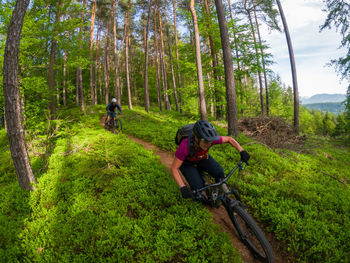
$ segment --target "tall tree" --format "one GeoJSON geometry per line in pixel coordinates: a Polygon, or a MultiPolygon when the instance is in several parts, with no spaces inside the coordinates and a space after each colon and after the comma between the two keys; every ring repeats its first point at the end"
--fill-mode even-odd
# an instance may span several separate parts
{"type": "Polygon", "coordinates": [[[126,80],[128,99],[128,105],[129,109],[132,109],[131,90],[130,84],[129,67],[129,23],[130,7],[131,5],[130,0],[128,0],[126,13],[125,16],[125,26],[124,31],[125,51],[125,64],[126,80]]]}
{"type": "Polygon", "coordinates": [[[199,33],[197,17],[196,13],[194,0],[190,0],[190,11],[192,16],[194,32],[195,44],[196,61],[197,69],[198,92],[199,94],[199,109],[202,121],[203,120],[207,120],[207,114],[205,96],[203,77],[202,68],[201,55],[200,48],[199,33]]]}
{"type": "Polygon", "coordinates": [[[180,113],[182,113],[182,100],[181,81],[181,77],[179,63],[178,43],[177,27],[177,25],[176,20],[177,22],[176,15],[176,9],[175,0],[173,0],[173,10],[174,24],[174,28],[175,46],[176,57],[177,67],[177,75],[178,83],[179,97],[179,101],[180,113]]]}
{"type": "Polygon", "coordinates": [[[61,13],[61,9],[63,4],[63,0],[59,0],[56,11],[56,19],[53,31],[52,42],[51,40],[50,56],[49,71],[48,71],[50,95],[50,104],[49,104],[51,119],[55,119],[56,117],[56,104],[54,92],[55,92],[54,86],[55,86],[54,74],[54,70],[55,58],[57,42],[56,38],[58,34],[58,24],[60,20],[61,13]]]}
{"type": "Polygon", "coordinates": [[[114,95],[116,98],[119,105],[121,105],[121,99],[119,82],[118,63],[117,43],[117,34],[116,15],[116,5],[115,0],[112,0],[112,7],[113,17],[112,15],[113,23],[113,40],[114,60],[114,66],[115,82],[114,95]]]}
{"type": "Polygon", "coordinates": [[[286,19],[281,5],[280,0],[276,0],[281,17],[285,33],[287,43],[288,47],[290,61],[292,74],[293,86],[294,109],[294,129],[296,134],[299,134],[299,97],[298,86],[296,69],[294,55],[292,44],[286,19]]]}
{"type": "Polygon", "coordinates": [[[90,36],[90,90],[91,104],[94,105],[98,102],[95,101],[94,88],[94,73],[93,69],[94,69],[93,57],[93,53],[94,35],[94,26],[95,22],[96,6],[96,0],[93,0],[91,4],[92,5],[91,10],[91,17],[90,36]]]}
{"type": "Polygon", "coordinates": [[[105,91],[105,104],[107,105],[109,102],[109,59],[109,49],[110,35],[110,31],[111,17],[109,17],[108,20],[107,24],[107,28],[105,38],[104,57],[104,73],[105,91]]]}
{"type": "Polygon", "coordinates": [[[144,88],[145,104],[145,108],[146,112],[149,112],[150,102],[149,96],[148,79],[148,39],[150,24],[151,13],[152,7],[152,0],[150,0],[148,8],[148,13],[147,24],[145,32],[144,48],[145,50],[145,58],[144,77],[144,88]]]}
{"type": "Polygon", "coordinates": [[[154,31],[154,61],[156,72],[157,91],[157,97],[159,109],[162,111],[161,89],[160,86],[160,69],[158,53],[159,53],[158,46],[158,32],[156,18],[156,5],[154,5],[154,9],[153,13],[154,13],[153,19],[154,31]]]}
{"type": "Polygon", "coordinates": [[[225,11],[221,0],[215,0],[216,7],[218,19],[220,30],[221,41],[222,45],[223,55],[225,74],[226,94],[228,117],[228,135],[238,136],[238,122],[236,100],[236,96],[234,75],[233,64],[228,32],[227,25],[225,17],[225,11]]]}
{"type": "Polygon", "coordinates": [[[28,154],[25,139],[21,116],[18,76],[18,67],[19,47],[24,17],[30,1],[28,0],[17,0],[10,22],[8,29],[4,54],[3,75],[3,85],[5,109],[5,116],[11,154],[20,186],[24,189],[29,190],[35,190],[36,179],[33,173],[28,154]]]}

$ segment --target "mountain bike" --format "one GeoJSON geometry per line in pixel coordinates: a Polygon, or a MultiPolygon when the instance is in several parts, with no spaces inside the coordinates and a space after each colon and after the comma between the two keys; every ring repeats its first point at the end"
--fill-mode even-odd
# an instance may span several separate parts
{"type": "Polygon", "coordinates": [[[108,115],[106,116],[105,121],[105,129],[109,130],[113,133],[118,134],[122,129],[122,122],[118,116],[117,114],[112,115],[114,116],[110,116],[110,120],[107,122],[108,115]]]}
{"type": "Polygon", "coordinates": [[[254,220],[248,213],[239,196],[237,189],[229,190],[225,183],[238,168],[240,172],[244,167],[242,161],[241,161],[220,181],[216,183],[210,183],[208,176],[204,173],[201,174],[204,181],[204,187],[193,191],[195,200],[199,201],[206,205],[214,207],[218,207],[222,204],[225,208],[230,218],[242,241],[249,249],[252,252],[253,256],[262,262],[273,262],[274,258],[274,254],[270,244],[269,243],[263,232],[254,220]]]}

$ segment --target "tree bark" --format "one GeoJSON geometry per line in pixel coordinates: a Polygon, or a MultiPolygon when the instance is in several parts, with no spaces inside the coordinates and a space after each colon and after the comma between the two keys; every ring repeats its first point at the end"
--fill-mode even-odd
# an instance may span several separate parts
{"type": "Polygon", "coordinates": [[[173,0],[173,9],[174,23],[174,27],[175,45],[177,70],[178,87],[179,95],[179,101],[180,113],[182,113],[182,99],[181,82],[181,77],[179,63],[178,43],[177,28],[176,20],[177,22],[176,15],[176,9],[175,0],[173,0]]]}
{"type": "Polygon", "coordinates": [[[154,7],[154,17],[153,15],[154,21],[153,20],[154,26],[154,52],[155,56],[154,60],[156,71],[157,88],[157,92],[158,104],[160,111],[162,111],[161,89],[160,86],[160,73],[159,62],[158,51],[159,53],[158,46],[158,36],[157,32],[156,13],[156,4],[154,7]]]}
{"type": "Polygon", "coordinates": [[[222,0],[215,0],[216,7],[220,31],[222,47],[225,73],[226,93],[227,106],[228,118],[228,135],[238,136],[238,122],[236,100],[236,96],[234,74],[232,57],[227,26],[225,15],[224,6],[223,8],[222,0]]]}
{"type": "Polygon", "coordinates": [[[105,91],[105,104],[108,105],[109,103],[109,64],[108,60],[109,48],[110,35],[110,31],[111,17],[110,19],[109,17],[108,22],[107,30],[105,38],[104,57],[104,73],[105,91]]]}
{"type": "Polygon", "coordinates": [[[146,112],[149,112],[150,104],[149,94],[148,81],[148,40],[150,24],[151,12],[152,4],[152,0],[150,0],[148,10],[148,14],[146,31],[145,34],[146,32],[144,43],[145,41],[145,59],[144,78],[144,86],[145,104],[145,108],[146,112]]]}
{"type": "Polygon", "coordinates": [[[63,4],[62,0],[59,0],[57,7],[56,14],[56,18],[55,25],[53,31],[52,41],[51,44],[50,54],[49,73],[48,71],[49,77],[50,100],[50,106],[49,104],[51,119],[55,119],[56,117],[56,106],[55,95],[54,97],[55,90],[54,85],[55,87],[54,72],[55,57],[57,41],[56,38],[58,34],[57,32],[58,30],[58,25],[60,18],[61,12],[61,8],[63,4]]]}
{"type": "Polygon", "coordinates": [[[30,190],[35,190],[36,179],[33,173],[25,141],[24,131],[22,125],[18,81],[18,66],[19,48],[24,17],[29,4],[29,0],[17,0],[10,22],[8,29],[5,49],[4,53],[3,76],[4,106],[5,104],[5,118],[11,154],[19,184],[23,189],[30,190]]]}
{"type": "Polygon", "coordinates": [[[102,96],[101,77],[101,71],[100,54],[100,40],[101,24],[101,20],[99,17],[98,22],[98,27],[96,41],[96,47],[95,72],[95,95],[95,99],[96,103],[102,103],[102,96]],[[99,98],[98,100],[97,93],[97,88],[98,86],[99,94],[99,98]]]}
{"type": "Polygon", "coordinates": [[[113,20],[113,40],[114,60],[114,66],[115,80],[114,95],[117,100],[118,105],[121,105],[120,90],[119,84],[118,67],[118,62],[117,43],[117,36],[116,27],[117,29],[116,20],[116,5],[115,0],[112,0],[112,4],[113,20]]]}
{"type": "Polygon", "coordinates": [[[126,80],[128,99],[128,107],[131,111],[132,108],[131,91],[129,75],[129,20],[130,4],[130,0],[128,0],[128,4],[126,13],[125,18],[125,28],[124,32],[125,32],[124,36],[125,40],[125,64],[126,76],[126,80]]]}
{"type": "Polygon", "coordinates": [[[195,48],[196,57],[197,73],[198,86],[199,98],[199,109],[201,117],[201,120],[207,120],[207,114],[205,96],[203,77],[202,70],[201,54],[200,49],[199,34],[197,18],[196,13],[194,6],[194,0],[190,0],[190,9],[193,21],[194,30],[195,48]]]}
{"type": "MultiPolygon", "coordinates": [[[[80,65],[77,69],[77,75],[79,86],[79,91],[81,103],[81,108],[84,114],[86,113],[86,108],[85,104],[84,93],[82,77],[82,69],[80,65]]],[[[83,0],[82,9],[81,20],[84,21],[84,11],[86,0],[83,0]]],[[[79,40],[82,41],[82,27],[80,27],[79,30],[79,40]]],[[[79,50],[82,51],[83,47],[81,46],[80,45],[79,50]]]]}
{"type": "Polygon", "coordinates": [[[289,54],[291,67],[293,83],[294,104],[294,129],[296,134],[299,134],[299,99],[298,88],[297,75],[295,63],[294,54],[291,40],[288,27],[281,4],[279,0],[276,0],[280,13],[282,21],[284,28],[286,39],[288,47],[289,54]]]}
{"type": "Polygon", "coordinates": [[[67,56],[67,52],[66,48],[64,52],[64,56],[63,73],[63,92],[62,90],[63,94],[62,93],[63,100],[63,105],[65,106],[67,105],[66,100],[66,70],[67,56]]]}
{"type": "Polygon", "coordinates": [[[91,18],[90,37],[90,90],[91,104],[94,105],[98,102],[95,101],[94,86],[94,74],[93,53],[94,33],[95,16],[96,12],[96,0],[93,0],[92,3],[91,18]]]}
{"type": "Polygon", "coordinates": [[[160,59],[162,75],[163,85],[163,89],[164,101],[165,109],[168,110],[170,109],[170,105],[167,90],[167,79],[166,62],[164,48],[164,42],[163,33],[162,24],[159,7],[158,5],[158,9],[157,11],[158,15],[159,27],[159,33],[160,39],[159,37],[160,45],[160,59]]]}

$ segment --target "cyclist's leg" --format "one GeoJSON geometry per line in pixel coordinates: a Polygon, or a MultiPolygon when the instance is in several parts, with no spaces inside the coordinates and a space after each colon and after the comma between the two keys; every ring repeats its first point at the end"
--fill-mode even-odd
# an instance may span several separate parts
{"type": "Polygon", "coordinates": [[[195,166],[191,165],[192,164],[183,163],[180,168],[181,173],[183,174],[190,186],[192,190],[198,189],[204,186],[204,183],[199,171],[198,170],[195,166]]]}
{"type": "Polygon", "coordinates": [[[226,177],[225,176],[224,171],[222,167],[212,156],[208,155],[208,159],[200,160],[202,161],[198,162],[198,168],[200,171],[204,171],[208,173],[210,175],[214,177],[217,182],[222,178],[226,177]]]}

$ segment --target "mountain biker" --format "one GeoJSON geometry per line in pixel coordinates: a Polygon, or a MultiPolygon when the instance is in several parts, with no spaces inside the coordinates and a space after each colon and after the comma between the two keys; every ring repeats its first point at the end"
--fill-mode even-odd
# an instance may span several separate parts
{"type": "Polygon", "coordinates": [[[121,115],[122,111],[121,108],[117,103],[117,102],[116,98],[112,98],[111,103],[108,104],[106,108],[107,114],[107,118],[106,123],[108,123],[109,122],[111,117],[114,118],[116,114],[115,109],[117,108],[119,111],[121,115]]]}
{"type": "Polygon", "coordinates": [[[219,136],[216,131],[215,127],[208,121],[199,120],[194,124],[192,132],[193,134],[193,144],[194,150],[192,154],[190,154],[190,150],[189,137],[183,139],[176,151],[172,166],[172,174],[180,189],[183,198],[193,198],[193,192],[186,186],[181,177],[179,171],[183,174],[191,189],[193,190],[201,188],[204,184],[199,171],[204,171],[215,178],[216,182],[225,176],[223,168],[213,157],[208,154],[208,151],[211,146],[216,144],[229,143],[240,152],[241,160],[247,163],[250,157],[250,156],[240,145],[236,140],[229,136],[219,136]]]}

